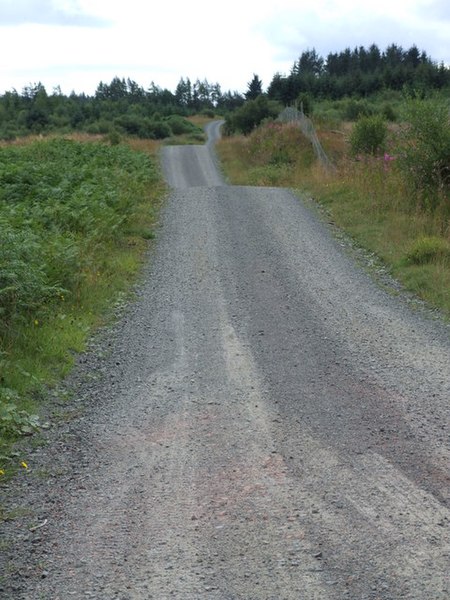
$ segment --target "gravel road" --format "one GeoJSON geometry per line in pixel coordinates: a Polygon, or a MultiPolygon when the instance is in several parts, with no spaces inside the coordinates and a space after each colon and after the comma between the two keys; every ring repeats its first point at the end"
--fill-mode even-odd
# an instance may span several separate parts
{"type": "Polygon", "coordinates": [[[210,124],[208,146],[165,147],[161,160],[171,191],[163,213],[160,231],[135,302],[128,306],[117,325],[98,336],[68,382],[73,397],[60,408],[68,421],[47,433],[48,444],[30,455],[30,468],[5,488],[7,505],[18,517],[3,526],[3,580],[0,591],[3,598],[59,600],[79,599],[343,600],[449,599],[450,595],[450,343],[448,326],[376,286],[308,206],[287,190],[226,185],[216,167],[213,150],[220,124],[210,124]]]}

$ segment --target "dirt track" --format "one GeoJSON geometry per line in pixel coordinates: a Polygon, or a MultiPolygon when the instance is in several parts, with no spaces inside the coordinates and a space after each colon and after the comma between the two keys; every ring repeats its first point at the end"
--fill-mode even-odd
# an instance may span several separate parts
{"type": "Polygon", "coordinates": [[[32,470],[8,486],[9,503],[28,507],[31,513],[6,525],[4,539],[12,539],[4,556],[8,575],[0,587],[5,598],[64,600],[68,598],[123,599],[311,600],[316,599],[446,599],[450,597],[450,445],[449,441],[450,347],[448,326],[410,311],[406,303],[380,290],[352,261],[310,210],[288,191],[226,186],[216,168],[211,145],[218,131],[217,124],[210,127],[211,143],[204,147],[166,147],[162,165],[172,189],[164,214],[158,242],[136,300],[115,328],[96,341],[71,381],[80,415],[48,437],[51,443],[31,457],[32,470]],[[46,522],[44,526],[30,533],[29,527],[46,522]]]}

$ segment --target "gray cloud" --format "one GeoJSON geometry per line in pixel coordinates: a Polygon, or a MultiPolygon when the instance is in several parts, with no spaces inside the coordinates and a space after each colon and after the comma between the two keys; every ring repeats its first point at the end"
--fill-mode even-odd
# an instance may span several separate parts
{"type": "Polygon", "coordinates": [[[0,26],[11,26],[25,24],[56,25],[63,26],[92,27],[103,27],[108,25],[107,21],[83,13],[75,8],[72,12],[58,7],[52,0],[0,0],[0,26]]]}
{"type": "Polygon", "coordinates": [[[450,6],[447,0],[433,0],[430,4],[425,7],[421,7],[419,10],[419,15],[427,19],[434,18],[434,19],[450,21],[450,6]]]}
{"type": "Polygon", "coordinates": [[[415,44],[421,50],[425,50],[430,57],[439,62],[450,63],[450,49],[448,45],[448,28],[446,24],[447,0],[443,2],[437,1],[428,7],[434,15],[441,14],[441,26],[436,28],[435,23],[430,24],[430,15],[423,23],[421,27],[409,27],[388,16],[373,16],[361,19],[361,15],[347,16],[343,20],[318,19],[316,14],[310,10],[301,13],[281,15],[263,26],[261,31],[277,50],[277,58],[282,61],[291,59],[296,60],[307,48],[315,48],[319,54],[325,58],[331,52],[338,52],[350,47],[362,46],[367,47],[374,43],[382,50],[394,43],[406,49],[415,44]]]}

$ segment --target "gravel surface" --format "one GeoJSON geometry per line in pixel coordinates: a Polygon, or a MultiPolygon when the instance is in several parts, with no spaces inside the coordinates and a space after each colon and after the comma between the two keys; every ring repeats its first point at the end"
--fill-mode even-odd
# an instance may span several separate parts
{"type": "Polygon", "coordinates": [[[450,345],[448,326],[385,292],[370,279],[305,203],[286,190],[227,186],[216,168],[212,147],[220,129],[217,123],[209,127],[210,143],[206,146],[166,147],[162,158],[164,171],[172,190],[166,204],[156,247],[151,256],[135,302],[126,308],[117,324],[98,335],[66,384],[72,398],[54,401],[61,414],[58,424],[45,434],[47,443],[29,456],[30,469],[3,488],[6,507],[16,518],[2,524],[1,598],[64,600],[70,598],[111,600],[166,599],[362,600],[443,599],[450,598],[450,443],[449,439],[450,345]]]}

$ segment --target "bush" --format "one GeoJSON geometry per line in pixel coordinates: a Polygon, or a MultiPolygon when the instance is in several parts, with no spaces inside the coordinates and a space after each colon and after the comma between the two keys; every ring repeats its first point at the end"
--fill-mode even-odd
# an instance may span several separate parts
{"type": "Polygon", "coordinates": [[[409,103],[407,114],[408,125],[400,135],[398,152],[400,165],[403,170],[406,179],[423,198],[430,208],[434,208],[443,194],[448,194],[450,186],[450,122],[448,101],[436,100],[414,100],[409,103]]]}
{"type": "Polygon", "coordinates": [[[36,415],[31,415],[23,410],[19,410],[17,406],[12,400],[19,401],[18,395],[12,390],[0,387],[0,436],[4,436],[11,437],[21,435],[28,435],[39,429],[39,417],[36,415]]]}
{"type": "Polygon", "coordinates": [[[344,108],[344,120],[355,121],[362,117],[367,117],[373,114],[372,108],[364,101],[360,100],[351,99],[346,102],[344,108]]]}
{"type": "Polygon", "coordinates": [[[165,120],[174,135],[180,135],[194,133],[199,133],[201,130],[195,125],[186,119],[178,115],[172,115],[165,120]]]}
{"type": "Polygon", "coordinates": [[[13,141],[17,138],[17,134],[11,127],[7,126],[1,129],[0,130],[0,139],[6,141],[13,141]]]}
{"type": "Polygon", "coordinates": [[[121,137],[117,130],[113,130],[108,134],[107,138],[111,146],[119,145],[121,142],[121,137]]]}
{"type": "Polygon", "coordinates": [[[228,135],[238,130],[246,136],[265,119],[273,119],[277,117],[280,112],[281,107],[277,102],[269,101],[266,96],[261,95],[254,100],[249,100],[241,107],[226,117],[225,131],[228,135]]]}
{"type": "Polygon", "coordinates": [[[299,127],[295,124],[283,124],[279,122],[268,122],[255,130],[249,137],[249,141],[248,148],[254,164],[260,166],[265,166],[269,165],[279,167],[298,163],[301,156],[307,164],[311,164],[314,159],[314,155],[311,143],[305,138],[299,127]]]}
{"type": "Polygon", "coordinates": [[[172,136],[172,130],[168,123],[158,120],[152,120],[147,122],[145,134],[147,134],[141,137],[144,137],[152,139],[162,139],[167,138],[172,136]]]}
{"type": "Polygon", "coordinates": [[[387,103],[385,103],[382,108],[382,112],[381,113],[382,115],[387,121],[394,122],[397,120],[397,115],[394,109],[391,104],[387,103]]]}
{"type": "Polygon", "coordinates": [[[114,124],[125,133],[130,135],[139,136],[142,132],[146,125],[146,122],[144,118],[138,115],[125,114],[115,119],[114,124]]]}
{"type": "Polygon", "coordinates": [[[100,119],[86,126],[85,128],[85,132],[93,135],[104,134],[109,134],[113,127],[110,121],[104,119],[100,119]]]}
{"type": "MultiPolygon", "coordinates": [[[[116,118],[114,123],[117,128],[125,134],[143,139],[162,139],[173,136],[173,132],[168,120],[162,120],[158,115],[152,119],[135,114],[127,114],[116,118]]],[[[182,127],[181,121],[186,121],[180,117],[174,116],[174,122],[182,127]]],[[[187,130],[187,126],[182,126],[187,130]]]]}
{"type": "Polygon", "coordinates": [[[362,117],[358,120],[353,129],[350,140],[352,155],[362,154],[370,154],[374,155],[384,150],[387,134],[387,127],[383,118],[379,116],[375,115],[374,116],[362,117]]]}
{"type": "Polygon", "coordinates": [[[299,109],[301,108],[306,116],[311,116],[313,112],[313,100],[312,95],[306,92],[302,92],[304,93],[300,93],[297,99],[297,104],[299,109]]]}
{"type": "Polygon", "coordinates": [[[408,262],[413,264],[420,265],[426,264],[438,259],[446,258],[450,258],[450,244],[443,239],[435,236],[422,236],[414,243],[408,252],[406,257],[408,262]]]}

